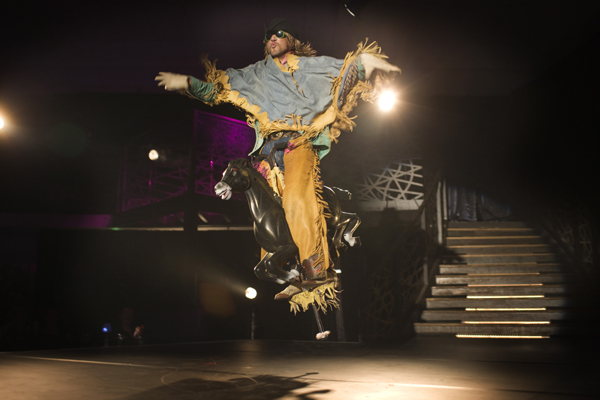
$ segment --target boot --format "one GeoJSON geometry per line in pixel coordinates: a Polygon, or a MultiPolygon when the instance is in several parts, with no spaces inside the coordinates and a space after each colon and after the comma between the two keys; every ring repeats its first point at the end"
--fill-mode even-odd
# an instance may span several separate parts
{"type": "Polygon", "coordinates": [[[324,263],[322,262],[316,265],[314,264],[318,258],[319,254],[314,255],[308,259],[305,259],[302,263],[305,279],[302,283],[302,287],[306,289],[310,289],[332,281],[332,278],[327,278],[327,274],[324,268],[324,263]]]}
{"type": "Polygon", "coordinates": [[[276,300],[289,300],[295,295],[301,292],[303,290],[301,290],[299,282],[294,282],[288,286],[282,291],[276,294],[274,298],[276,300]]]}

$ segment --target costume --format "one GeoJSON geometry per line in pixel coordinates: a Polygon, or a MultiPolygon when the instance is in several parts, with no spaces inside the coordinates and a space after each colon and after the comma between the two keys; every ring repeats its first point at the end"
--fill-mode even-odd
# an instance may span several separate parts
{"type": "Polygon", "coordinates": [[[375,95],[374,87],[360,78],[363,71],[358,56],[365,53],[384,58],[375,42],[367,46],[366,42],[359,44],[357,51],[348,54],[344,60],[325,56],[313,57],[299,57],[288,53],[286,65],[282,65],[278,58],[270,57],[242,69],[217,70],[215,64],[203,60],[207,71],[206,83],[192,77],[188,77],[188,89],[181,92],[211,105],[227,102],[239,107],[247,113],[248,124],[254,128],[256,133],[256,143],[250,155],[268,154],[276,142],[288,143],[286,149],[279,154],[278,163],[284,173],[285,180],[275,178],[281,175],[277,169],[271,170],[268,164],[263,162],[258,167],[275,191],[282,196],[282,201],[290,231],[298,249],[306,280],[325,280],[330,262],[325,219],[327,211],[321,194],[322,184],[319,172],[319,161],[329,152],[332,141],[336,141],[342,130],[351,130],[355,125],[348,114],[356,104],[359,95],[365,100],[372,101],[375,95]]]}

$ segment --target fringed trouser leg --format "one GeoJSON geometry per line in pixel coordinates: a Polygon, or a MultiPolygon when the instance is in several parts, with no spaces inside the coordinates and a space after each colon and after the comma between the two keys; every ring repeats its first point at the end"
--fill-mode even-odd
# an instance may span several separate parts
{"type": "Polygon", "coordinates": [[[310,264],[314,270],[308,272],[305,267],[306,279],[318,279],[325,278],[326,272],[329,267],[329,253],[326,234],[325,205],[321,195],[322,191],[322,184],[319,171],[319,159],[310,142],[305,142],[296,148],[292,140],[290,150],[286,150],[284,157],[285,173],[285,186],[282,199],[283,206],[292,237],[298,248],[301,262],[310,264]]]}

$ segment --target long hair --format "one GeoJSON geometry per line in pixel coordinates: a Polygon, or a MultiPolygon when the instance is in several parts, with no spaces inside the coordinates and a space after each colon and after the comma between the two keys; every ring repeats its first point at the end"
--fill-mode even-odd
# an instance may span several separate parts
{"type": "MultiPolygon", "coordinates": [[[[309,42],[304,43],[297,39],[287,32],[285,32],[286,36],[288,40],[292,45],[291,51],[297,56],[312,57],[316,56],[317,51],[312,48],[309,42]]],[[[264,39],[263,42],[265,45],[264,49],[265,59],[269,58],[270,52],[268,44],[269,40],[264,39]]]]}

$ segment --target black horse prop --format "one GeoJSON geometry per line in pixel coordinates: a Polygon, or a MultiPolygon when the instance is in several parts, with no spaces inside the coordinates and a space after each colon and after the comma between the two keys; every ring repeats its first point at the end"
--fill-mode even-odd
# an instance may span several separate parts
{"type": "MultiPolygon", "coordinates": [[[[236,159],[231,161],[223,174],[223,178],[214,188],[216,194],[224,200],[229,200],[234,192],[244,192],[254,223],[254,234],[258,243],[267,253],[255,267],[254,271],[258,278],[283,284],[293,282],[300,274],[301,267],[297,259],[298,250],[291,236],[286,220],[280,197],[273,191],[265,179],[251,164],[248,159],[236,159]]],[[[327,220],[328,234],[333,245],[338,250],[344,250],[347,246],[354,247],[360,247],[360,238],[353,236],[354,232],[360,224],[360,220],[355,214],[342,212],[340,206],[340,199],[348,201],[351,195],[348,191],[323,186],[323,198],[327,204],[330,216],[327,220]]]]}

